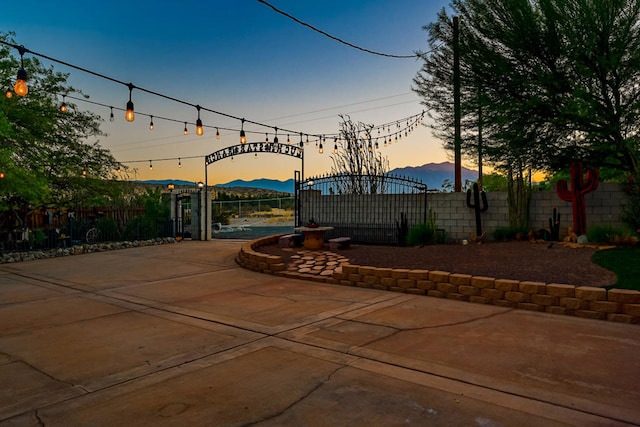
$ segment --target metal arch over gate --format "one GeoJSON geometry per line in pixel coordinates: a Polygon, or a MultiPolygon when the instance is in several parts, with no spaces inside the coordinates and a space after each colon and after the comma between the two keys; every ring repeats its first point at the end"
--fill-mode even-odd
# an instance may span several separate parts
{"type": "Polygon", "coordinates": [[[427,221],[427,185],[416,179],[385,174],[377,175],[335,174],[302,179],[296,174],[296,226],[301,226],[312,219],[316,222],[334,228],[325,234],[326,239],[337,237],[350,237],[355,243],[386,244],[402,244],[405,237],[400,227],[405,221],[408,228],[427,221]]]}
{"type": "Polygon", "coordinates": [[[250,143],[240,144],[221,149],[215,152],[210,154],[205,157],[205,163],[208,165],[225,158],[237,156],[242,154],[261,153],[266,153],[281,154],[293,157],[299,158],[303,161],[303,154],[304,150],[297,146],[288,144],[261,142],[250,143]]]}

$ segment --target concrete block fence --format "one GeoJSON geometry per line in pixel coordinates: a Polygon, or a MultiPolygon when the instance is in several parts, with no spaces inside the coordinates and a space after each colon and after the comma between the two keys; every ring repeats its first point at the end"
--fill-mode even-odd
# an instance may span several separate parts
{"type": "Polygon", "coordinates": [[[640,324],[640,292],[635,290],[615,289],[608,290],[599,287],[579,286],[574,285],[511,280],[451,273],[443,271],[413,270],[374,267],[345,264],[328,277],[288,271],[282,257],[258,252],[258,247],[277,243],[280,234],[251,241],[243,244],[236,260],[240,266],[257,272],[338,285],[352,286],[444,298],[481,304],[488,304],[504,307],[633,324],[640,324]]]}
{"type": "MultiPolygon", "coordinates": [[[[390,194],[332,196],[307,191],[301,192],[302,206],[301,218],[305,219],[313,217],[322,224],[369,224],[373,218],[393,224],[400,218],[400,212],[407,214],[410,225],[414,225],[422,221],[422,214],[424,207],[424,196],[420,194],[408,194],[404,195],[390,194]]],[[[427,209],[431,209],[436,215],[438,228],[444,229],[448,238],[454,241],[468,239],[475,234],[475,211],[466,206],[466,192],[458,193],[427,193],[427,209]]],[[[627,198],[620,185],[615,183],[600,183],[598,189],[585,196],[587,223],[588,227],[599,225],[621,227],[625,224],[619,217],[627,198]]],[[[573,225],[571,202],[561,201],[554,191],[533,191],[529,210],[531,230],[549,229],[549,220],[552,216],[554,206],[561,215],[561,236],[566,236],[568,227],[573,225]]],[[[489,235],[499,227],[509,227],[509,218],[507,192],[487,192],[488,210],[481,214],[483,230],[489,235]]]]}

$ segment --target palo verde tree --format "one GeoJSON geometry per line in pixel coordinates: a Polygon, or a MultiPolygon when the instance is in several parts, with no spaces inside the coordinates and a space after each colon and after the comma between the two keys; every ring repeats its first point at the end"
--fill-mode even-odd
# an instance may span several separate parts
{"type": "MultiPolygon", "coordinates": [[[[531,170],[536,169],[551,173],[566,169],[572,160],[582,160],[590,167],[609,168],[637,175],[640,151],[638,142],[640,78],[640,0],[453,0],[452,12],[460,17],[460,51],[464,132],[469,140],[481,134],[483,156],[491,165],[504,172],[509,181],[513,225],[526,225],[526,219],[523,215],[528,209],[528,182],[531,170]]],[[[432,52],[422,55],[426,63],[414,81],[414,88],[423,98],[425,104],[435,113],[441,133],[452,132],[452,102],[447,92],[451,86],[451,18],[443,11],[436,22],[426,27],[432,52]]],[[[479,144],[468,143],[462,147],[468,156],[477,156],[479,144]]]]}
{"type": "MultiPolygon", "coordinates": [[[[77,105],[66,99],[66,112],[60,110],[61,95],[84,96],[67,83],[67,75],[46,67],[36,58],[25,55],[24,66],[28,75],[28,94],[23,97],[14,94],[10,97],[0,96],[0,171],[5,176],[0,181],[0,210],[18,212],[17,219],[22,221],[29,210],[45,206],[71,206],[88,202],[93,198],[104,195],[110,187],[109,179],[115,178],[114,173],[120,166],[110,152],[99,145],[98,139],[102,134],[99,127],[102,118],[93,113],[80,110],[77,105]]],[[[12,47],[2,44],[0,48],[0,80],[6,88],[11,88],[21,62],[12,47]]],[[[3,41],[13,44],[12,34],[0,35],[3,41]]]]}
{"type": "Polygon", "coordinates": [[[374,126],[360,122],[354,123],[349,116],[340,116],[340,138],[336,139],[333,153],[331,157],[332,162],[331,173],[339,178],[336,191],[341,194],[376,194],[385,192],[385,175],[389,170],[389,164],[388,159],[379,153],[377,143],[373,142],[371,132],[374,126]]]}

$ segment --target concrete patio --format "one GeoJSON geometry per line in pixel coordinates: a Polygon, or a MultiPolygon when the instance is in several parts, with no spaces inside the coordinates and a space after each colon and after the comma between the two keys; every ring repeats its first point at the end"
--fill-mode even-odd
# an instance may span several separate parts
{"type": "Polygon", "coordinates": [[[0,265],[0,426],[155,425],[294,425],[325,426],[348,425],[583,426],[640,425],[640,326],[517,310],[390,292],[315,283],[256,273],[238,267],[234,261],[242,242],[234,241],[190,242],[0,265]]]}

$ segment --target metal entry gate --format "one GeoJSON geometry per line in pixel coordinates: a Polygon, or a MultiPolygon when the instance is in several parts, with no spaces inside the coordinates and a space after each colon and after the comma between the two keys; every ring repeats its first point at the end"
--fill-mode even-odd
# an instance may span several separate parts
{"type": "Polygon", "coordinates": [[[302,226],[313,221],[325,226],[330,226],[334,229],[325,234],[326,239],[344,236],[350,237],[354,243],[382,244],[394,245],[401,243],[401,228],[404,223],[408,228],[427,221],[427,185],[418,180],[390,175],[359,175],[339,174],[301,179],[297,171],[295,175],[296,217],[296,226],[302,226]]]}

